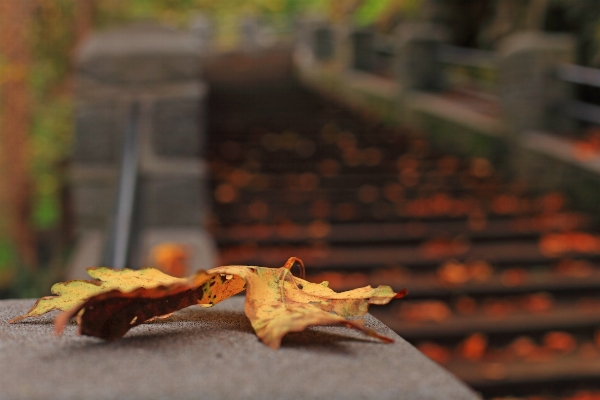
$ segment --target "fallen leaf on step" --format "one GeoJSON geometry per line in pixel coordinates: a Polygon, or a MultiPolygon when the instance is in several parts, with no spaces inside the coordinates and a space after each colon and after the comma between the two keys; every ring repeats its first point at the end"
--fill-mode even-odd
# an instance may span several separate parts
{"type": "Polygon", "coordinates": [[[36,317],[54,310],[67,311],[79,305],[92,296],[115,289],[125,292],[134,290],[138,288],[150,288],[162,285],[169,285],[186,280],[167,275],[157,269],[149,268],[138,270],[124,269],[118,270],[106,267],[88,268],[87,272],[95,280],[75,280],[57,283],[52,286],[51,292],[55,296],[45,296],[38,300],[26,314],[13,318],[9,323],[14,323],[30,317],[36,317]]]}
{"type": "Polygon", "coordinates": [[[338,293],[329,288],[326,281],[320,284],[311,283],[292,274],[292,267],[299,266],[304,277],[304,266],[299,259],[291,257],[282,268],[271,268],[251,266],[226,266],[198,272],[187,279],[174,278],[152,269],[136,271],[104,268],[91,269],[87,272],[97,281],[72,281],[52,286],[56,295],[40,299],[28,313],[11,321],[16,322],[26,317],[37,316],[54,309],[66,310],[55,319],[56,332],[60,333],[71,318],[77,316],[80,334],[111,340],[122,337],[133,327],[158,317],[163,317],[183,308],[193,305],[209,307],[247,289],[245,311],[258,337],[268,346],[275,349],[279,347],[282,339],[287,333],[301,331],[309,326],[339,324],[362,331],[369,336],[388,342],[394,341],[364,326],[362,320],[358,319],[366,314],[370,304],[386,304],[394,298],[400,298],[406,294],[406,289],[397,294],[388,286],[373,288],[369,286],[338,293]]]}
{"type": "Polygon", "coordinates": [[[240,279],[228,278],[224,275],[209,274],[204,271],[200,271],[188,279],[168,285],[163,285],[152,288],[141,287],[129,292],[113,290],[90,297],[84,303],[61,314],[55,320],[55,331],[60,334],[70,318],[79,314],[78,322],[80,334],[111,340],[120,338],[132,328],[151,319],[168,314],[195,304],[211,306],[242,291],[245,283],[240,279]]]}
{"type": "Polygon", "coordinates": [[[316,284],[293,276],[290,270],[296,259],[292,258],[283,267],[278,269],[261,267],[231,266],[215,268],[208,272],[223,273],[239,276],[246,281],[246,294],[245,311],[258,337],[268,346],[275,349],[279,347],[282,339],[287,333],[303,331],[307,326],[337,324],[360,330],[369,336],[377,338],[385,342],[394,341],[362,325],[362,320],[351,320],[347,318],[362,317],[367,313],[369,304],[386,304],[394,298],[404,297],[406,290],[395,294],[389,286],[380,286],[376,288],[366,287],[339,293],[328,288],[326,283],[316,284]]]}

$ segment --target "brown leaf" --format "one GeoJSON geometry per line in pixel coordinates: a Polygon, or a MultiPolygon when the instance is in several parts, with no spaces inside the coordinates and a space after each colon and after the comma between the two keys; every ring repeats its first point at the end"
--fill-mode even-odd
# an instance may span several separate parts
{"type": "Polygon", "coordinates": [[[70,318],[79,315],[79,333],[109,340],[120,338],[131,328],[152,319],[195,304],[209,307],[247,288],[245,310],[259,338],[271,348],[278,348],[284,335],[290,332],[300,331],[311,325],[339,324],[356,329],[385,342],[391,342],[391,339],[363,326],[362,321],[350,319],[365,316],[370,304],[387,304],[391,299],[403,297],[407,292],[394,293],[388,285],[375,288],[369,286],[340,293],[335,292],[327,287],[327,282],[315,284],[293,276],[290,269],[297,264],[303,277],[305,268],[300,260],[292,257],[281,269],[247,266],[227,266],[199,272],[188,279],[150,288],[140,287],[130,291],[110,290],[90,297],[82,303],[59,315],[55,320],[56,332],[60,334],[70,318]]]}
{"type": "Polygon", "coordinates": [[[162,316],[192,305],[198,304],[209,307],[242,291],[244,287],[244,281],[233,276],[209,274],[204,271],[200,271],[186,281],[147,289],[142,287],[129,292],[113,290],[90,297],[84,303],[61,314],[56,318],[55,323],[56,333],[61,333],[68,320],[81,312],[79,320],[79,333],[108,340],[113,340],[121,337],[132,328],[140,324],[156,317],[162,316]]]}
{"type": "Polygon", "coordinates": [[[315,284],[293,276],[289,269],[299,260],[291,257],[284,266],[279,269],[259,267],[232,266],[218,267],[208,272],[237,275],[246,281],[246,294],[245,311],[256,333],[265,344],[274,349],[278,348],[284,335],[290,332],[297,332],[314,325],[340,324],[360,330],[366,334],[386,342],[394,341],[363,326],[362,321],[348,320],[348,318],[365,316],[369,304],[385,304],[394,298],[403,297],[407,292],[394,293],[389,286],[380,286],[374,289],[369,286],[341,293],[337,293],[327,287],[327,283],[315,284]]]}
{"type": "Polygon", "coordinates": [[[115,289],[125,292],[134,290],[138,288],[150,288],[162,285],[168,285],[186,280],[167,275],[157,269],[149,268],[138,270],[125,269],[117,270],[106,267],[97,268],[88,268],[87,272],[95,280],[75,280],[57,283],[52,286],[51,292],[55,296],[46,296],[38,300],[26,314],[12,319],[8,323],[14,323],[30,317],[37,317],[54,310],[67,311],[81,304],[87,299],[95,295],[115,289]]]}

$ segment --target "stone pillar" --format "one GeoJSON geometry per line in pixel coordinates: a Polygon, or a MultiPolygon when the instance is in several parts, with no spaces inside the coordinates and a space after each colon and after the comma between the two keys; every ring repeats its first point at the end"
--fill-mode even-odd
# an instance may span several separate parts
{"type": "Polygon", "coordinates": [[[509,127],[510,132],[514,135],[527,130],[563,130],[568,128],[569,120],[560,114],[560,108],[563,101],[571,97],[570,85],[557,79],[556,66],[560,62],[573,63],[575,59],[576,42],[574,36],[563,34],[550,34],[538,32],[524,32],[515,34],[505,39],[499,48],[499,84],[501,101],[509,127]]]}
{"type": "Polygon", "coordinates": [[[303,17],[296,22],[296,40],[295,47],[299,55],[311,62],[324,62],[331,61],[335,55],[335,33],[330,24],[320,17],[303,17]]]}
{"type": "Polygon", "coordinates": [[[448,34],[442,27],[428,23],[404,23],[399,26],[395,33],[396,41],[395,68],[399,82],[403,91],[409,91],[413,90],[434,92],[441,91],[444,87],[443,67],[438,60],[438,53],[441,44],[448,41],[448,34]]]}
{"type": "MultiPolygon", "coordinates": [[[[126,128],[132,103],[139,103],[141,108],[138,130],[140,157],[137,213],[141,230],[140,246],[132,258],[133,267],[145,266],[150,241],[155,242],[157,236],[169,242],[170,233],[184,228],[188,232],[186,245],[193,252],[191,262],[194,267],[210,268],[213,264],[206,265],[211,250],[209,245],[196,243],[207,238],[204,228],[209,209],[208,180],[206,163],[201,159],[205,151],[206,123],[205,111],[207,88],[201,79],[201,42],[194,34],[148,24],[142,24],[95,34],[82,47],[78,57],[78,74],[76,104],[76,129],[71,180],[78,232],[90,230],[105,231],[113,212],[121,157],[123,135],[126,128]],[[205,254],[199,254],[198,245],[205,254]]],[[[100,261],[89,260],[91,266],[100,261]]]]}
{"type": "Polygon", "coordinates": [[[247,16],[242,18],[239,25],[240,44],[242,51],[253,52],[274,45],[276,41],[275,34],[273,30],[265,21],[260,18],[247,16]]]}
{"type": "Polygon", "coordinates": [[[314,56],[317,60],[322,61],[331,60],[335,55],[335,33],[330,26],[323,24],[316,27],[312,32],[313,34],[311,39],[314,56]]]}
{"type": "Polygon", "coordinates": [[[259,23],[257,19],[253,17],[244,17],[240,20],[239,29],[240,43],[242,50],[247,51],[255,51],[258,46],[258,41],[260,29],[259,23]]]}
{"type": "Polygon", "coordinates": [[[215,27],[212,19],[206,15],[200,13],[193,16],[191,19],[188,27],[190,31],[197,39],[199,43],[199,51],[202,56],[209,56],[213,51],[215,36],[215,27]]]}
{"type": "Polygon", "coordinates": [[[362,29],[358,30],[354,30],[351,34],[351,48],[352,52],[351,67],[356,70],[364,72],[371,72],[374,70],[375,62],[375,46],[374,42],[375,38],[374,32],[368,29],[362,29]]]}

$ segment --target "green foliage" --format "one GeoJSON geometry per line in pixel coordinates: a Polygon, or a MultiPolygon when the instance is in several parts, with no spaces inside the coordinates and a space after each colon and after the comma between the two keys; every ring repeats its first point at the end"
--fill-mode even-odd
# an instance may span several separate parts
{"type": "Polygon", "coordinates": [[[366,26],[370,25],[376,21],[385,10],[387,10],[394,1],[395,0],[369,0],[363,2],[361,6],[358,8],[354,14],[354,21],[356,25],[361,26],[366,26]]]}
{"type": "Polygon", "coordinates": [[[354,23],[358,26],[367,26],[379,23],[385,20],[399,16],[410,18],[415,16],[419,10],[423,0],[363,0],[359,7],[356,10],[353,15],[354,23]]]}
{"type": "Polygon", "coordinates": [[[7,240],[0,237],[0,289],[7,286],[11,281],[15,272],[15,268],[17,257],[15,250],[11,242],[7,240]]]}
{"type": "Polygon", "coordinates": [[[34,183],[32,205],[33,205],[32,224],[36,229],[51,229],[59,223],[61,214],[59,192],[64,180],[59,166],[68,156],[70,139],[72,134],[72,100],[67,89],[68,79],[72,69],[71,57],[74,44],[74,4],[72,0],[57,0],[50,2],[40,2],[36,10],[32,24],[32,55],[33,61],[31,66],[30,83],[33,99],[33,118],[30,138],[32,179],[34,183]]]}
{"type": "Polygon", "coordinates": [[[117,0],[98,0],[96,9],[97,23],[101,26],[112,25],[128,21],[148,19],[158,20],[176,25],[184,25],[194,13],[202,12],[219,19],[244,15],[259,15],[268,17],[278,15],[290,16],[306,10],[324,9],[329,0],[151,0],[131,0],[127,1],[117,0]]]}
{"type": "Polygon", "coordinates": [[[63,161],[68,157],[73,129],[72,102],[68,96],[62,96],[51,103],[39,105],[34,121],[32,132],[32,169],[35,186],[33,221],[34,226],[39,229],[50,229],[59,223],[61,214],[60,201],[60,188],[64,181],[62,166],[63,161]]]}

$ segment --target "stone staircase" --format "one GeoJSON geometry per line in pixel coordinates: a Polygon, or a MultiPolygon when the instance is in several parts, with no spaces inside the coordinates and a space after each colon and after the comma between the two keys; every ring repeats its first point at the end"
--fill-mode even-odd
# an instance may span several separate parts
{"type": "Polygon", "coordinates": [[[208,103],[211,111],[208,148],[214,206],[212,228],[219,247],[221,264],[280,266],[292,255],[304,260],[310,280],[327,281],[338,291],[365,285],[391,284],[396,290],[408,287],[409,297],[371,312],[432,358],[488,397],[508,395],[540,395],[550,399],[567,398],[581,389],[597,389],[600,348],[597,341],[600,316],[597,289],[600,279],[598,238],[595,222],[590,216],[569,209],[563,194],[530,192],[522,183],[509,181],[485,158],[459,158],[431,145],[421,134],[367,119],[302,87],[294,78],[290,65],[282,60],[280,67],[288,72],[281,80],[261,75],[261,58],[244,59],[246,83],[224,79],[225,66],[220,64],[213,82],[209,65],[206,77],[212,88],[208,103]]]}

